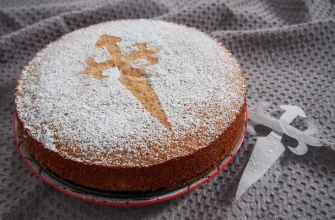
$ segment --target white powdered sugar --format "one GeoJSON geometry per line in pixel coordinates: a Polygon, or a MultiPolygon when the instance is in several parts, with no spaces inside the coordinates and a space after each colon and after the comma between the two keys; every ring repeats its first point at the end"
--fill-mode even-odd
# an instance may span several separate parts
{"type": "Polygon", "coordinates": [[[116,78],[114,79],[118,79],[121,75],[121,74],[120,70],[116,67],[112,67],[112,68],[107,69],[102,72],[102,76],[111,77],[116,78]]]}
{"type": "Polygon", "coordinates": [[[138,49],[133,43],[133,42],[122,41],[118,43],[117,44],[117,45],[119,48],[120,49],[121,53],[125,55],[130,53],[134,51],[137,51],[138,49]]]}
{"type": "Polygon", "coordinates": [[[53,144],[54,140],[53,136],[55,135],[53,133],[48,127],[44,126],[42,128],[42,137],[44,142],[43,142],[47,148],[51,149],[52,150],[56,150],[53,144]]]}
{"type": "Polygon", "coordinates": [[[133,68],[137,69],[141,69],[145,68],[145,67],[148,63],[148,61],[144,59],[138,59],[136,60],[131,62],[130,64],[133,68]]]}
{"type": "Polygon", "coordinates": [[[96,48],[96,53],[94,57],[94,60],[99,63],[100,63],[110,60],[112,58],[108,51],[105,47],[101,48],[96,48]]]}
{"type": "Polygon", "coordinates": [[[20,94],[16,100],[18,115],[33,137],[44,143],[45,147],[59,152],[64,156],[74,160],[104,165],[141,166],[158,163],[164,159],[169,159],[183,155],[206,146],[218,137],[235,117],[232,113],[237,113],[244,103],[245,95],[245,83],[238,63],[224,47],[206,35],[195,29],[166,22],[149,20],[125,20],[104,23],[75,31],[64,36],[59,40],[50,44],[32,60],[22,73],[17,90],[20,94]],[[144,43],[150,49],[159,50],[155,55],[158,59],[158,63],[153,65],[142,59],[131,61],[132,68],[143,69],[155,92],[171,126],[171,131],[153,117],[122,83],[118,79],[122,73],[117,67],[105,70],[102,74],[105,78],[97,79],[88,74],[78,74],[86,68],[86,60],[91,57],[98,63],[113,59],[105,47],[99,48],[95,46],[100,37],[104,34],[121,38],[117,44],[123,55],[139,50],[135,44],[144,43]],[[198,133],[199,141],[194,141],[188,137],[198,133]],[[74,153],[69,153],[68,147],[72,147],[74,153]],[[205,126],[207,131],[198,131],[205,126]],[[218,122],[223,122],[222,126],[216,126],[218,122]]]}

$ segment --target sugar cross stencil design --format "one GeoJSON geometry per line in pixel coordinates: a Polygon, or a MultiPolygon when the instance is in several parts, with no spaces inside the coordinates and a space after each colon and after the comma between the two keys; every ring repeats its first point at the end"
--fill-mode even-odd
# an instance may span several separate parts
{"type": "Polygon", "coordinates": [[[148,49],[145,43],[136,43],[137,50],[125,55],[121,53],[121,51],[117,44],[123,40],[118,37],[106,35],[102,35],[95,45],[97,48],[105,47],[108,51],[112,58],[113,59],[100,63],[98,63],[91,57],[86,60],[86,68],[79,74],[88,74],[101,81],[109,76],[103,75],[103,72],[111,68],[116,68],[122,73],[118,79],[132,94],[142,105],[146,111],[147,111],[168,129],[171,130],[171,126],[154,90],[151,86],[149,80],[144,71],[144,67],[150,65],[158,64],[158,58],[152,55],[156,54],[160,51],[153,49],[148,49]],[[143,68],[135,68],[130,63],[137,60],[144,60],[146,64],[143,64],[143,68]]]}

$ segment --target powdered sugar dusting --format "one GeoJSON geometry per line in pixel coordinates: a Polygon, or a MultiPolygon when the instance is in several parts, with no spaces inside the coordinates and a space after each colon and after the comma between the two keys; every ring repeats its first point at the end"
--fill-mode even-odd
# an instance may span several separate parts
{"type": "Polygon", "coordinates": [[[94,57],[94,60],[99,63],[102,62],[104,62],[111,59],[111,57],[107,49],[105,48],[97,48],[96,51],[96,53],[94,57]]]}
{"type": "Polygon", "coordinates": [[[124,21],[109,22],[82,29],[63,36],[60,40],[49,45],[34,58],[22,73],[17,91],[24,96],[18,96],[16,102],[18,115],[35,138],[44,143],[46,148],[61,152],[64,156],[75,160],[105,165],[138,166],[145,166],[183,155],[207,145],[220,135],[234,118],[244,102],[245,94],[245,84],[237,61],[213,39],[194,29],[166,22],[147,20],[128,20],[124,21]],[[147,112],[139,102],[118,79],[121,73],[118,68],[111,68],[103,72],[104,79],[98,80],[89,75],[77,74],[85,68],[85,61],[92,56],[96,62],[103,62],[112,58],[106,49],[94,47],[102,34],[119,37],[123,40],[117,44],[124,55],[136,49],[135,44],[144,43],[150,48],[157,50],[158,64],[147,66],[145,60],[135,60],[130,64],[135,68],[143,68],[166,114],[173,130],[169,130],[147,112]],[[200,139],[196,142],[188,138],[197,133],[200,139]],[[223,126],[216,126],[221,121],[223,126]],[[205,131],[200,131],[205,126],[205,131]]]}
{"type": "Polygon", "coordinates": [[[123,41],[118,43],[117,42],[118,47],[119,47],[122,54],[125,55],[126,55],[134,51],[136,51],[139,49],[132,43],[134,42],[129,42],[123,41]]]}
{"type": "Polygon", "coordinates": [[[116,67],[112,67],[114,68],[110,68],[102,72],[102,76],[111,77],[118,79],[121,75],[121,74],[120,70],[116,67]]]}
{"type": "Polygon", "coordinates": [[[53,136],[54,136],[52,131],[47,127],[45,126],[46,127],[42,127],[42,134],[45,146],[50,149],[52,150],[56,150],[56,148],[54,146],[54,140],[53,136]]]}
{"type": "Polygon", "coordinates": [[[132,62],[131,61],[131,66],[136,69],[141,69],[145,68],[145,67],[148,63],[148,61],[144,59],[138,59],[136,60],[132,62]]]}

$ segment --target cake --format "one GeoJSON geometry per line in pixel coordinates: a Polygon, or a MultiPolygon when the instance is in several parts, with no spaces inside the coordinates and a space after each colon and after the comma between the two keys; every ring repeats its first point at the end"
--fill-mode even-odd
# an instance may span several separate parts
{"type": "Polygon", "coordinates": [[[102,190],[125,191],[150,191],[182,185],[199,176],[208,173],[222,161],[230,152],[239,138],[245,120],[246,102],[246,87],[243,73],[237,61],[221,43],[193,28],[161,21],[140,19],[113,21],[87,27],[65,35],[47,46],[36,55],[23,70],[17,84],[15,98],[18,127],[25,145],[32,156],[43,166],[61,178],[83,186],[102,190]]]}

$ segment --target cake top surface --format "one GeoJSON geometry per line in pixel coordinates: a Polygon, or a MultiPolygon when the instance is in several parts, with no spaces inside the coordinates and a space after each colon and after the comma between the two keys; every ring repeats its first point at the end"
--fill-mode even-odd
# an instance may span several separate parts
{"type": "Polygon", "coordinates": [[[121,20],[95,25],[69,33],[40,51],[21,73],[16,92],[17,115],[31,135],[49,149],[58,152],[64,157],[81,162],[112,166],[121,166],[125,167],[142,166],[159,163],[173,158],[186,155],[208,145],[217,138],[234,119],[244,103],[245,95],[245,83],[242,72],[237,61],[221,44],[196,29],[167,22],[150,20],[121,20]]]}

